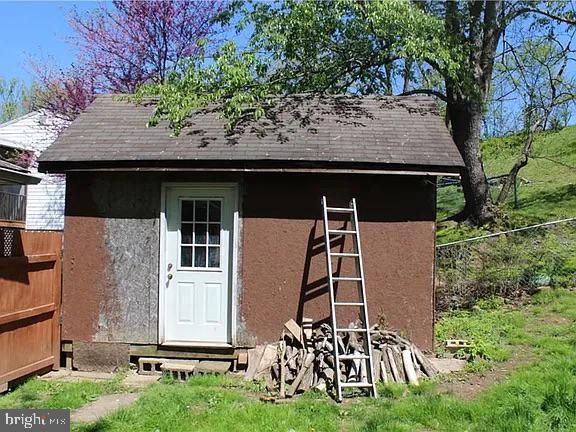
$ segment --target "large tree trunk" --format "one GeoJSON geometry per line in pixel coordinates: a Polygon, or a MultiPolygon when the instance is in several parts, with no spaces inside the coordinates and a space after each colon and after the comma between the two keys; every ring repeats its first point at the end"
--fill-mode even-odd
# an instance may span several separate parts
{"type": "Polygon", "coordinates": [[[481,225],[493,221],[496,215],[489,193],[489,186],[485,175],[480,150],[480,139],[482,116],[482,105],[479,101],[449,101],[447,108],[451,122],[453,138],[463,158],[466,168],[462,170],[461,180],[466,203],[464,209],[452,219],[460,221],[467,220],[477,225],[481,225]]]}

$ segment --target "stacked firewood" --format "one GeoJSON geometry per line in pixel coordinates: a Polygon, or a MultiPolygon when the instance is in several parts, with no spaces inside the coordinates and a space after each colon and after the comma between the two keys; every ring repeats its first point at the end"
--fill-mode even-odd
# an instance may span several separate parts
{"type": "MultiPolygon", "coordinates": [[[[264,346],[260,346],[248,352],[248,367],[245,375],[245,379],[266,379],[269,391],[278,391],[280,399],[311,388],[333,391],[335,383],[334,356],[332,327],[324,323],[312,331],[311,321],[306,320],[301,327],[291,319],[285,325],[285,329],[279,342],[264,346]]],[[[437,370],[415,345],[395,332],[376,325],[370,329],[372,348],[374,376],[375,381],[405,383],[418,385],[421,377],[432,377],[437,374],[437,370]]],[[[367,381],[366,360],[340,360],[340,378],[342,382],[354,382],[367,381]]],[[[364,355],[362,332],[349,332],[337,336],[338,351],[340,355],[364,355]]],[[[353,323],[349,326],[359,328],[359,323],[353,323]]]]}

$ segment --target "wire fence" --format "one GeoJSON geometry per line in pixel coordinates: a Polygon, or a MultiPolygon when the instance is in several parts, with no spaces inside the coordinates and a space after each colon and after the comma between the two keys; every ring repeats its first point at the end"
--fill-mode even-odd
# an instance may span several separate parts
{"type": "Polygon", "coordinates": [[[563,287],[576,288],[576,218],[570,218],[444,244],[437,246],[436,299],[437,310],[444,311],[470,307],[479,299],[497,295],[509,298],[517,298],[542,286],[563,287]]]}

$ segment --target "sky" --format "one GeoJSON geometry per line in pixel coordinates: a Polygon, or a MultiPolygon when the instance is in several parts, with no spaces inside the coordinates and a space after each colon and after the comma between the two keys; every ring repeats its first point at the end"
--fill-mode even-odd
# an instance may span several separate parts
{"type": "Polygon", "coordinates": [[[73,62],[73,51],[67,40],[72,35],[67,18],[73,8],[77,7],[79,11],[88,11],[96,6],[97,2],[47,1],[6,1],[0,0],[0,63],[0,77],[7,79],[18,78],[27,84],[31,83],[33,76],[29,66],[30,58],[43,59],[48,59],[56,66],[66,67],[73,62]]]}

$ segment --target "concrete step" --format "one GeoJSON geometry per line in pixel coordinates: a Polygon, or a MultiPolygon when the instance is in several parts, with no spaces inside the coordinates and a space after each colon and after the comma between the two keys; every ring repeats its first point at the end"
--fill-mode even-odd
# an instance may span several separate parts
{"type": "Polygon", "coordinates": [[[169,360],[164,363],[160,366],[162,372],[169,375],[173,376],[175,379],[184,381],[193,375],[197,362],[190,362],[182,361],[174,362],[169,360]]]}
{"type": "Polygon", "coordinates": [[[186,380],[193,374],[222,374],[227,372],[231,369],[232,361],[214,361],[208,360],[204,361],[179,359],[161,358],[142,357],[138,359],[138,374],[143,375],[159,375],[166,373],[171,375],[180,380],[186,380]]]}

